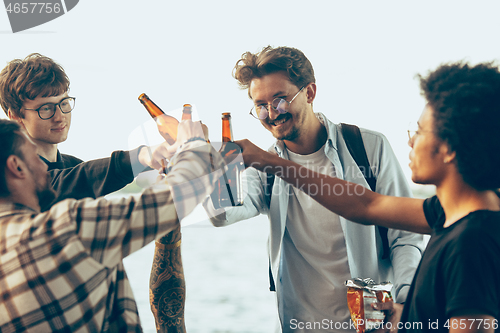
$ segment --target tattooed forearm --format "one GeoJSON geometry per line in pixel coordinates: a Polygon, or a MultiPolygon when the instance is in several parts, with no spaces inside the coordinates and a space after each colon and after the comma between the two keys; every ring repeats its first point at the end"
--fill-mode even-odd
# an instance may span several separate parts
{"type": "Polygon", "coordinates": [[[150,277],[150,301],[151,309],[155,318],[157,331],[160,332],[185,332],[184,317],[185,295],[185,283],[181,257],[181,250],[180,245],[181,235],[179,227],[159,240],[155,245],[155,251],[153,265],[150,277]]]}

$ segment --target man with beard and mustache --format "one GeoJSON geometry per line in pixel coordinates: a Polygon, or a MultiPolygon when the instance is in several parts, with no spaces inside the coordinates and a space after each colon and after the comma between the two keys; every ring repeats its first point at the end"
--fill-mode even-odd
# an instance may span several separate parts
{"type": "MultiPolygon", "coordinates": [[[[52,185],[56,193],[56,202],[67,198],[80,199],[88,197],[95,198],[117,191],[133,181],[139,172],[150,166],[159,169],[160,155],[166,153],[163,145],[154,154],[159,157],[151,160],[150,151],[143,146],[127,151],[114,151],[109,158],[103,158],[85,162],[74,156],[59,153],[58,144],[67,140],[76,99],[69,94],[70,81],[62,67],[51,58],[35,53],[23,59],[15,59],[9,62],[0,73],[0,103],[6,115],[20,124],[37,147],[37,151],[41,159],[48,165],[48,169],[52,176],[52,185]]],[[[185,331],[184,322],[185,283],[182,266],[180,248],[180,226],[156,242],[151,278],[152,310],[157,323],[158,331],[179,332],[185,331]],[[171,278],[167,280],[158,280],[159,268],[170,271],[171,278]],[[175,312],[161,311],[165,307],[175,307],[175,312]],[[164,295],[172,290],[176,290],[170,297],[164,295]],[[163,303],[159,305],[159,300],[162,296],[163,303]]],[[[133,300],[131,287],[122,262],[118,264],[117,298],[114,311],[116,316],[123,318],[123,325],[130,328],[140,323],[136,304],[133,300]]],[[[52,203],[48,196],[41,201],[42,210],[48,209],[52,203]]]]}
{"type": "MultiPolygon", "coordinates": [[[[229,209],[214,209],[210,199],[203,204],[215,226],[223,226],[262,214],[267,214],[270,220],[269,253],[271,290],[276,290],[280,326],[278,331],[289,332],[319,331],[324,332],[354,332],[347,304],[344,282],[352,277],[371,278],[378,282],[390,280],[394,283],[393,296],[397,302],[404,302],[426,241],[421,235],[389,229],[387,235],[390,254],[384,255],[381,233],[373,226],[360,226],[329,211],[299,189],[288,185],[280,178],[268,177],[267,173],[250,168],[246,171],[248,191],[242,206],[229,209]]],[[[269,150],[283,158],[291,160],[319,172],[368,186],[362,172],[350,154],[343,137],[340,124],[333,124],[323,113],[314,113],[312,104],[316,96],[316,84],[312,65],[301,51],[290,47],[269,47],[256,54],[248,52],[236,63],[233,74],[243,89],[247,89],[254,106],[250,114],[278,139],[269,150]]],[[[398,196],[411,196],[410,189],[394,154],[387,140],[382,134],[366,129],[360,129],[367,156],[376,179],[376,192],[384,194],[398,196]]],[[[334,191],[322,188],[318,191],[334,191]]]]}
{"type": "Polygon", "coordinates": [[[435,333],[497,333],[500,314],[500,290],[497,286],[500,279],[500,174],[498,170],[500,159],[500,71],[497,61],[474,64],[461,61],[444,63],[425,75],[418,74],[421,94],[427,102],[414,130],[408,131],[410,151],[409,157],[412,180],[416,183],[436,186],[436,195],[425,199],[406,198],[382,195],[341,179],[305,170],[303,166],[264,151],[247,140],[235,141],[242,148],[245,164],[270,172],[290,183],[308,189],[310,185],[336,187],[343,190],[327,196],[317,192],[308,192],[312,197],[331,211],[360,224],[373,224],[431,235],[411,286],[404,307],[389,300],[371,305],[386,313],[385,321],[376,332],[435,333]],[[345,194],[356,188],[359,195],[351,196],[345,194]],[[308,173],[309,177],[296,177],[301,174],[308,173]]]}
{"type": "MultiPolygon", "coordinates": [[[[40,198],[54,197],[47,171],[47,166],[39,157],[36,146],[17,122],[0,119],[0,163],[1,167],[0,188],[0,332],[111,332],[142,331],[140,323],[124,326],[122,318],[115,313],[117,268],[123,258],[177,228],[182,217],[186,216],[213,190],[218,174],[212,174],[213,168],[219,169],[223,167],[222,157],[204,140],[200,123],[185,121],[180,124],[177,141],[180,145],[175,155],[171,156],[166,182],[144,191],[138,196],[114,199],[81,200],[67,199],[55,204],[47,212],[41,212],[40,198]]],[[[135,303],[132,294],[130,301],[135,303]]]]}

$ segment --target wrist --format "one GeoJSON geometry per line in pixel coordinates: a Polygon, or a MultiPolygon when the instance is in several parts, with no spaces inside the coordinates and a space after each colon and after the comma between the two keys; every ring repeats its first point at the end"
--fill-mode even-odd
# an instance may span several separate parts
{"type": "Polygon", "coordinates": [[[262,167],[264,172],[275,174],[276,164],[276,159],[279,158],[276,154],[265,152],[262,159],[261,164],[262,167]]]}
{"type": "Polygon", "coordinates": [[[156,244],[158,244],[163,245],[159,247],[167,246],[169,247],[173,246],[176,247],[180,246],[181,238],[181,228],[179,224],[175,229],[156,240],[156,244]]]}
{"type": "Polygon", "coordinates": [[[158,241],[155,242],[156,247],[162,250],[170,250],[175,249],[181,246],[181,240],[180,238],[177,242],[169,244],[165,244],[161,243],[158,241]]]}
{"type": "Polygon", "coordinates": [[[195,141],[199,141],[206,142],[206,139],[201,137],[192,137],[188,139],[184,142],[186,143],[195,141]]]}

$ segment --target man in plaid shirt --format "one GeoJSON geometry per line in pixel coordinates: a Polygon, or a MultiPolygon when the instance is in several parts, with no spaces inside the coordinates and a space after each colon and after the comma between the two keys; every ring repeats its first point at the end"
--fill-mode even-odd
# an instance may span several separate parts
{"type": "MultiPolygon", "coordinates": [[[[50,58],[37,53],[33,53],[22,59],[12,59],[0,72],[0,106],[8,117],[19,122],[33,142],[37,144],[37,152],[47,165],[52,178],[52,186],[57,194],[57,202],[68,198],[77,199],[101,197],[118,190],[131,183],[136,175],[147,167],[161,168],[160,163],[155,167],[156,158],[152,159],[150,155],[158,156],[167,143],[159,146],[153,152],[150,147],[142,146],[128,151],[116,150],[108,157],[84,162],[77,157],[59,152],[58,145],[67,139],[72,122],[72,116],[77,98],[69,96],[70,81],[63,67],[50,58]]],[[[151,308],[159,332],[185,332],[184,322],[185,282],[182,268],[180,242],[181,235],[180,226],[156,241],[150,284],[151,298],[151,308]]],[[[117,276],[115,298],[111,312],[113,317],[121,316],[122,332],[130,323],[130,318],[135,319],[138,315],[138,311],[124,266],[121,262],[117,268],[117,276]]],[[[40,202],[42,212],[49,209],[55,202],[40,202]]]]}
{"type": "MultiPolygon", "coordinates": [[[[40,213],[40,200],[54,195],[45,163],[38,157],[36,147],[16,122],[0,119],[0,163],[3,167],[3,174],[0,178],[0,332],[32,331],[37,332],[117,332],[117,321],[110,314],[113,304],[117,276],[116,267],[124,257],[174,229],[182,218],[190,213],[194,207],[212,192],[215,182],[223,164],[222,159],[204,140],[200,125],[189,121],[180,124],[178,142],[184,142],[170,161],[170,171],[166,177],[167,183],[144,191],[140,196],[113,200],[100,199],[66,200],[54,205],[48,212],[40,213]]],[[[137,323],[128,327],[128,331],[141,331],[139,318],[134,318],[128,322],[137,323]]]]}

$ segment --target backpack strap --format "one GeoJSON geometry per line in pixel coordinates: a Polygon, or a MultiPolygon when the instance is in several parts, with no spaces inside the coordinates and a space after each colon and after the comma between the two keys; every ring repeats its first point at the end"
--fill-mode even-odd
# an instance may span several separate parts
{"type": "Polygon", "coordinates": [[[349,124],[341,123],[341,130],[347,147],[351,155],[360,169],[369,186],[372,191],[375,191],[376,185],[376,179],[370,166],[369,162],[364,145],[359,127],[349,124]]]}
{"type": "Polygon", "coordinates": [[[266,182],[265,193],[265,198],[268,208],[270,208],[270,204],[272,195],[273,187],[274,185],[275,175],[270,173],[267,173],[266,176],[266,182]]]}
{"type": "MultiPolygon", "coordinates": [[[[266,202],[269,208],[270,210],[270,206],[273,188],[275,178],[274,174],[268,173],[267,174],[266,180],[265,195],[266,202]]],[[[273,275],[272,273],[270,259],[269,260],[269,279],[270,285],[269,290],[273,292],[277,291],[276,290],[273,275]]]]}
{"type": "Polygon", "coordinates": [[[276,289],[272,272],[271,267],[270,258],[269,260],[269,279],[270,285],[269,290],[272,292],[276,292],[276,289]]]}
{"type": "MultiPolygon", "coordinates": [[[[360,130],[358,126],[342,123],[341,124],[341,130],[347,147],[351,155],[362,172],[371,190],[375,192],[376,186],[376,179],[370,166],[369,162],[363,142],[360,130]]],[[[382,259],[388,259],[390,251],[388,237],[388,228],[377,226],[382,241],[383,249],[382,259]]]]}

